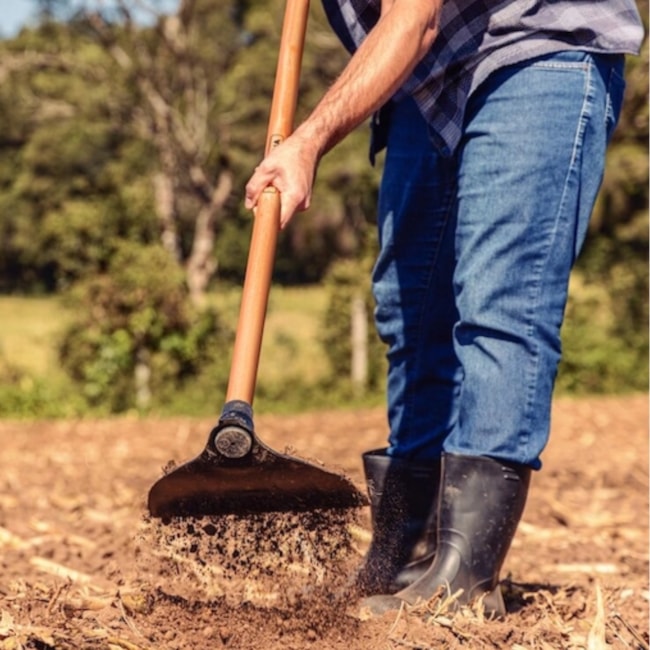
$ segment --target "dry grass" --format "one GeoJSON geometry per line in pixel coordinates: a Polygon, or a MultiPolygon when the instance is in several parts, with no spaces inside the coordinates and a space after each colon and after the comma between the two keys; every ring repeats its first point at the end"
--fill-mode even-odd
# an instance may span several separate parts
{"type": "Polygon", "coordinates": [[[390,650],[406,648],[419,650],[450,649],[470,647],[474,650],[483,650],[506,647],[516,650],[608,650],[612,648],[634,648],[638,650],[649,650],[642,630],[638,630],[618,612],[615,605],[616,593],[612,590],[606,593],[597,581],[592,589],[569,587],[551,591],[542,587],[530,592],[523,591],[521,586],[511,585],[511,589],[518,590],[525,606],[522,610],[509,615],[508,621],[489,621],[490,635],[486,635],[486,618],[480,601],[457,609],[455,603],[458,593],[450,596],[437,595],[429,601],[402,608],[396,616],[388,636],[390,650]]]}
{"type": "MultiPolygon", "coordinates": [[[[0,422],[4,464],[0,477],[0,650],[193,650],[197,648],[249,650],[468,650],[648,650],[648,407],[646,396],[558,401],[554,409],[554,431],[542,472],[536,475],[523,519],[502,574],[509,613],[505,620],[485,621],[479,607],[451,611],[448,602],[437,600],[374,620],[359,621],[358,603],[340,599],[328,580],[320,586],[323,566],[343,581],[350,575],[346,562],[333,562],[340,538],[336,526],[301,525],[282,538],[281,521],[263,521],[260,532],[223,520],[224,531],[210,528],[199,538],[188,530],[165,546],[166,539],[144,535],[143,512],[146,493],[166,462],[195,456],[213,422],[209,419],[121,419],[44,422],[0,422]],[[257,578],[254,583],[266,591],[254,594],[261,604],[255,608],[239,580],[257,578]],[[227,597],[205,597],[206,588],[215,589],[224,577],[232,580],[227,597]],[[302,564],[317,570],[312,579],[298,570],[302,564]],[[267,606],[271,592],[282,594],[267,606]]],[[[292,417],[266,416],[257,419],[267,445],[280,449],[289,438],[297,451],[344,471],[355,481],[361,481],[360,452],[379,446],[385,437],[385,413],[381,409],[351,412],[315,412],[292,417]]],[[[348,528],[352,565],[368,543],[367,512],[357,524],[348,528]]]]}

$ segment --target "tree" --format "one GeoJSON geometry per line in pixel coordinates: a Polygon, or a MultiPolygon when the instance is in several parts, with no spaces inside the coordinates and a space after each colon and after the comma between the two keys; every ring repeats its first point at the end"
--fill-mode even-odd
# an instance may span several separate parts
{"type": "MultiPolygon", "coordinates": [[[[184,271],[195,301],[199,301],[213,275],[240,281],[245,267],[251,215],[242,208],[243,184],[263,152],[284,4],[283,0],[234,1],[198,0],[183,2],[174,16],[158,15],[152,27],[135,21],[135,9],[143,3],[122,0],[119,13],[97,14],[87,9],[68,15],[65,24],[49,18],[34,30],[24,30],[16,39],[0,42],[0,111],[0,228],[5,246],[0,253],[0,286],[6,290],[42,289],[52,291],[69,286],[76,278],[104,269],[118,241],[125,237],[143,241],[160,240],[184,271]]],[[[373,213],[377,173],[367,165],[365,125],[322,162],[312,210],[298,216],[280,239],[275,277],[282,282],[318,282],[337,255],[354,256],[364,238],[365,213],[373,213]]],[[[321,8],[315,3],[309,23],[298,110],[300,120],[343,66],[347,56],[327,25],[321,8]]]]}
{"type": "Polygon", "coordinates": [[[108,82],[106,68],[108,60],[100,48],[67,26],[51,22],[36,30],[25,30],[14,40],[1,43],[0,72],[0,110],[4,116],[0,123],[0,229],[3,245],[0,251],[0,286],[4,290],[55,290],[64,288],[80,277],[104,269],[118,240],[127,237],[146,243],[156,236],[156,224],[148,204],[149,185],[147,164],[150,157],[145,143],[131,139],[120,124],[131,110],[131,98],[125,88],[108,82]]]}
{"type": "Polygon", "coordinates": [[[159,243],[147,247],[125,241],[116,251],[106,272],[78,284],[68,298],[75,315],[60,344],[60,359],[63,367],[80,389],[85,400],[92,406],[102,406],[110,412],[118,412],[133,408],[145,410],[155,405],[159,406],[208,368],[215,371],[210,381],[213,387],[224,386],[227,378],[226,357],[221,351],[229,348],[232,336],[230,330],[222,326],[213,310],[205,309],[197,312],[190,303],[182,271],[159,243]]]}
{"type": "Polygon", "coordinates": [[[129,2],[118,0],[120,22],[112,22],[101,12],[85,10],[83,19],[123,73],[127,84],[138,94],[132,123],[137,136],[150,142],[157,155],[157,169],[154,176],[155,206],[161,229],[161,241],[172,257],[185,267],[187,283],[193,300],[199,305],[217,265],[213,255],[216,228],[224,214],[224,207],[232,192],[233,176],[228,161],[223,134],[213,119],[218,97],[216,80],[230,67],[241,44],[238,40],[238,7],[236,2],[217,3],[198,0],[182,0],[175,15],[158,17],[155,27],[150,31],[138,28],[129,2]],[[183,200],[189,201],[195,212],[190,240],[187,244],[180,224],[183,200]],[[206,48],[206,38],[210,28],[219,24],[220,48],[206,48]]]}

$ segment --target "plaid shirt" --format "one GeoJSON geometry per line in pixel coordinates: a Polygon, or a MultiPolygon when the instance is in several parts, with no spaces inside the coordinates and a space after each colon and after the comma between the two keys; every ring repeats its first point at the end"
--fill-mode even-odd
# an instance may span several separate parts
{"type": "MultiPolygon", "coordinates": [[[[412,95],[431,126],[441,151],[448,154],[454,150],[460,139],[467,100],[475,88],[498,68],[561,50],[574,49],[596,52],[638,53],[643,37],[643,28],[634,0],[594,0],[590,2],[570,0],[446,0],[442,5],[439,33],[431,49],[418,65],[396,96],[412,95]]],[[[357,48],[379,19],[381,0],[322,0],[325,11],[334,30],[350,53],[357,48]]]]}

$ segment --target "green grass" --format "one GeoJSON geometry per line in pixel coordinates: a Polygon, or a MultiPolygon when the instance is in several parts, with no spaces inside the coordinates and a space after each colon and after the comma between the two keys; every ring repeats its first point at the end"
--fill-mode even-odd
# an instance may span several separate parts
{"type": "Polygon", "coordinates": [[[0,297],[0,359],[33,375],[40,376],[61,373],[57,362],[56,343],[59,335],[66,323],[67,315],[65,310],[57,299],[48,297],[44,298],[11,297],[0,297]]]}
{"type": "MultiPolygon", "coordinates": [[[[294,411],[322,406],[335,407],[351,404],[351,389],[345,377],[332,384],[325,383],[330,369],[320,339],[323,315],[327,305],[327,290],[321,286],[290,288],[276,286],[271,289],[257,383],[256,406],[259,412],[294,411]]],[[[76,390],[60,368],[57,359],[57,342],[71,314],[57,297],[32,298],[5,296],[0,298],[0,366],[4,379],[0,410],[9,415],[37,414],[55,417],[77,408],[77,403],[69,398],[76,390]]],[[[647,337],[635,348],[629,346],[629,341],[610,336],[612,311],[602,297],[579,291],[574,285],[564,336],[567,344],[563,363],[558,379],[558,392],[622,392],[628,390],[646,390],[647,384],[647,337]]],[[[219,285],[208,296],[224,323],[236,330],[242,288],[219,285]]],[[[179,412],[200,408],[202,403],[201,399],[173,405],[179,412]]],[[[363,398],[370,401],[383,400],[383,391],[373,391],[363,398]]],[[[198,395],[207,390],[202,384],[191,389],[198,395]]],[[[355,395],[354,404],[361,403],[355,395]]]]}
{"type": "MultiPolygon", "coordinates": [[[[278,286],[271,287],[265,325],[257,381],[271,384],[297,378],[307,383],[314,383],[327,372],[327,362],[321,345],[318,340],[323,314],[326,307],[326,294],[324,289],[318,286],[289,288],[278,286]]],[[[222,317],[233,329],[237,327],[241,288],[219,288],[211,295],[210,299],[222,317]]]]}
{"type": "Polygon", "coordinates": [[[319,334],[326,303],[325,291],[319,288],[285,288],[279,287],[273,289],[270,297],[263,342],[259,373],[260,380],[271,381],[280,381],[287,376],[300,378],[307,383],[313,383],[327,371],[327,363],[323,349],[319,341],[319,334]]]}

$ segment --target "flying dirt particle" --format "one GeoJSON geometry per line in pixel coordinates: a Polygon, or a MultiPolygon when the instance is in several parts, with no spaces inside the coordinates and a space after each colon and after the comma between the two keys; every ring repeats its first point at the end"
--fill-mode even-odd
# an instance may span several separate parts
{"type": "Polygon", "coordinates": [[[162,467],[163,475],[167,475],[173,471],[177,468],[177,464],[174,460],[170,460],[162,467]]]}
{"type": "Polygon", "coordinates": [[[262,513],[244,516],[231,515],[203,517],[191,520],[176,519],[167,523],[151,518],[145,519],[139,537],[139,560],[152,568],[152,562],[159,563],[155,570],[160,576],[158,587],[166,594],[180,597],[190,602],[202,602],[223,599],[229,608],[248,603],[258,608],[286,610],[314,600],[331,601],[346,592],[359,557],[351,532],[358,518],[354,510],[315,510],[301,513],[262,513]]]}
{"type": "Polygon", "coordinates": [[[203,526],[203,532],[208,535],[210,536],[214,536],[215,535],[217,531],[216,527],[210,524],[203,526]]]}

